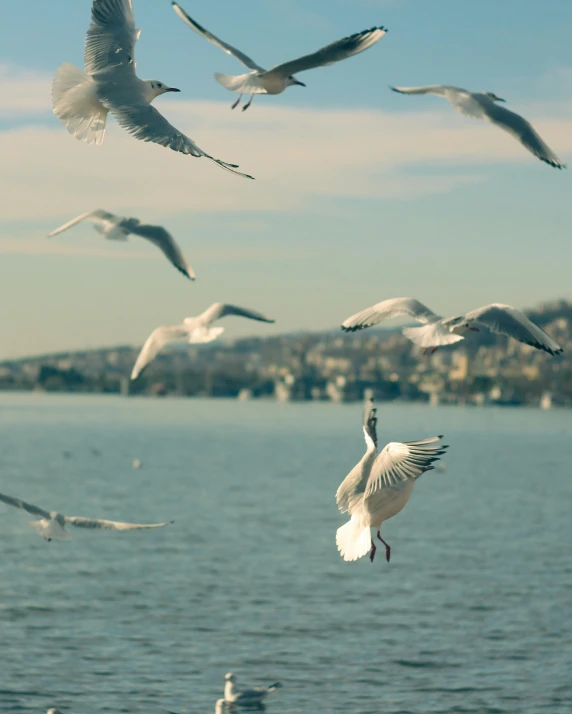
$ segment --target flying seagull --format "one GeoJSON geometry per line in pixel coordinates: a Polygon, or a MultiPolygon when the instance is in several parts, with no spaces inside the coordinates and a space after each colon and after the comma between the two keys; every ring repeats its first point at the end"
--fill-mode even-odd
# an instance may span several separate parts
{"type": "Polygon", "coordinates": [[[40,516],[40,520],[30,522],[30,526],[47,541],[56,540],[68,540],[72,538],[64,528],[68,524],[83,528],[124,531],[129,530],[156,528],[167,526],[174,521],[152,524],[142,524],[122,522],[71,516],[67,516],[55,511],[48,512],[32,504],[0,493],[0,501],[17,508],[22,509],[34,516],[40,516]]]}
{"type": "Polygon", "coordinates": [[[263,702],[264,698],[269,694],[282,686],[280,682],[276,682],[268,686],[240,690],[236,688],[236,676],[232,673],[226,673],[225,678],[224,701],[228,704],[233,704],[241,706],[253,707],[260,706],[263,702]]]}
{"type": "Polygon", "coordinates": [[[404,94],[431,94],[444,97],[461,113],[474,118],[489,121],[506,131],[522,143],[524,147],[539,159],[556,168],[561,169],[566,168],[565,164],[560,160],[541,138],[528,121],[521,116],[498,105],[497,102],[506,102],[492,92],[477,93],[453,86],[439,85],[423,87],[390,87],[393,91],[404,94]]]}
{"type": "Polygon", "coordinates": [[[186,318],[180,325],[158,327],[151,334],[145,343],[138,356],[131,374],[131,380],[136,379],[142,371],[156,356],[163,347],[171,342],[186,341],[191,344],[197,344],[210,342],[214,340],[224,331],[224,327],[211,327],[212,323],[226,316],[234,315],[268,323],[275,323],[274,319],[269,319],[256,311],[228,304],[217,302],[212,305],[199,316],[186,318]]]}
{"type": "Polygon", "coordinates": [[[416,481],[421,474],[436,468],[432,465],[449,446],[436,444],[443,436],[435,436],[423,440],[402,443],[390,441],[381,452],[377,453],[376,414],[373,399],[366,400],[363,426],[366,448],[364,456],[343,481],[336,494],[336,500],[339,510],[350,515],[351,519],[337,530],[336,541],[338,549],[344,560],[351,561],[359,559],[369,551],[372,563],[377,549],[371,535],[371,527],[377,530],[377,538],[385,545],[386,559],[389,563],[391,548],[379,534],[382,523],[401,511],[409,499],[416,481]]]}
{"type": "Polygon", "coordinates": [[[161,250],[167,258],[182,274],[193,281],[196,277],[192,268],[186,260],[181,250],[169,232],[161,226],[143,224],[136,218],[123,217],[100,209],[82,214],[49,233],[47,237],[53,237],[84,221],[89,221],[93,222],[95,230],[102,234],[106,239],[125,242],[130,234],[137,235],[148,240],[161,250]]]}
{"type": "Polygon", "coordinates": [[[408,316],[423,324],[422,327],[404,328],[402,332],[408,339],[426,349],[431,348],[433,352],[440,346],[452,344],[463,340],[468,331],[479,331],[485,328],[496,334],[502,334],[552,355],[560,354],[564,350],[543,330],[527,318],[524,313],[509,305],[501,304],[491,304],[472,311],[463,316],[457,317],[442,318],[414,298],[393,298],[378,303],[355,314],[345,320],[342,325],[342,331],[351,332],[370,327],[388,319],[403,316],[408,316]]]}
{"type": "Polygon", "coordinates": [[[156,80],[140,80],[135,73],[134,48],[141,31],[136,28],[131,0],[93,0],[90,25],[87,33],[84,54],[85,72],[68,63],[63,63],[56,72],[52,87],[53,112],[78,140],[100,145],[103,141],[107,116],[111,110],[119,124],[137,139],[157,143],[178,152],[196,157],[206,157],[224,169],[241,176],[252,178],[235,170],[237,166],[214,158],[202,150],[189,138],[169,123],[151,104],[156,97],[165,93],[181,91],[156,80]]]}
{"type": "Polygon", "coordinates": [[[226,53],[233,56],[251,71],[237,76],[215,73],[215,79],[228,90],[239,93],[239,97],[232,106],[233,110],[239,103],[243,94],[250,94],[250,100],[242,107],[244,112],[252,102],[254,94],[281,94],[289,85],[307,86],[297,80],[294,73],[329,65],[362,52],[380,40],[388,30],[383,27],[375,27],[349,36],[324,47],[313,53],[276,66],[267,71],[239,50],[221,40],[193,20],[176,2],[172,2],[173,9],[182,20],[199,34],[220,48],[226,53]]]}

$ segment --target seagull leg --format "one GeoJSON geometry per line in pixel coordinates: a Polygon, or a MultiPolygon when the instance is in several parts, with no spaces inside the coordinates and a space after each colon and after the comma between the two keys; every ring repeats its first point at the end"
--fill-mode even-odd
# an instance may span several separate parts
{"type": "Polygon", "coordinates": [[[430,354],[432,354],[439,348],[436,346],[431,349],[430,354]]]}
{"type": "Polygon", "coordinates": [[[251,94],[248,103],[246,104],[242,107],[242,111],[245,111],[251,104],[252,103],[254,94],[251,94]]]}
{"type": "Polygon", "coordinates": [[[391,549],[388,543],[382,538],[379,529],[377,532],[377,538],[385,545],[386,553],[386,559],[388,563],[390,560],[391,549]]]}
{"type": "Polygon", "coordinates": [[[428,350],[428,348],[424,348],[423,351],[423,353],[421,354],[425,355],[426,355],[426,354],[428,350]]]}
{"type": "Polygon", "coordinates": [[[370,561],[371,562],[373,563],[375,555],[377,548],[372,538],[371,542],[370,561]]]}
{"type": "Polygon", "coordinates": [[[231,105],[231,109],[233,109],[234,110],[238,105],[239,104],[242,97],[243,96],[242,93],[240,93],[238,99],[231,105]]]}

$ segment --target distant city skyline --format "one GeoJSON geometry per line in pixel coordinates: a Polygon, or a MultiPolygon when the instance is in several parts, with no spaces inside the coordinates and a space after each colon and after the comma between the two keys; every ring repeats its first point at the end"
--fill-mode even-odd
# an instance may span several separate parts
{"type": "Polygon", "coordinates": [[[387,36],[361,56],[302,75],[308,88],[294,87],[278,97],[257,97],[248,112],[230,111],[232,96],[214,82],[213,71],[239,73],[240,65],[184,26],[166,3],[133,2],[137,23],[143,30],[135,52],[140,76],[160,79],[183,90],[175,99],[158,98],[156,106],[204,149],[254,175],[256,182],[242,181],[205,162],[133,140],[111,120],[103,147],[87,146],[73,139],[51,113],[50,85],[53,73],[63,60],[82,66],[83,39],[89,22],[90,0],[61,0],[56,7],[37,1],[6,8],[0,56],[0,174],[3,196],[0,225],[2,343],[0,359],[120,344],[141,345],[154,326],[177,323],[218,300],[246,305],[277,319],[273,327],[224,323],[228,337],[334,328],[355,311],[385,298],[410,295],[449,315],[496,301],[526,308],[551,299],[571,297],[569,267],[572,257],[570,192],[572,175],[546,167],[503,131],[461,116],[440,98],[396,96],[387,86],[449,83],[475,90],[492,90],[507,100],[507,107],[527,117],[562,160],[572,161],[572,72],[568,34],[572,21],[572,5],[555,0],[544,3],[541,25],[529,22],[538,9],[532,0],[522,1],[519,12],[489,0],[472,7],[442,0],[429,7],[420,0],[320,0],[313,3],[248,0],[221,13],[212,4],[180,2],[199,22],[267,65],[292,58],[359,30],[381,24],[389,28],[387,36]],[[194,285],[177,274],[153,247],[134,237],[122,244],[107,243],[86,224],[50,240],[45,234],[67,219],[97,207],[164,225],[172,232],[198,274],[194,285]]]}

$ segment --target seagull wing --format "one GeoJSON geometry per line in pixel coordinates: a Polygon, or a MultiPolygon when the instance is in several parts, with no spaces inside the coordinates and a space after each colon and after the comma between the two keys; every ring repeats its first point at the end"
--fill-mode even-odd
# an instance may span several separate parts
{"type": "Polygon", "coordinates": [[[137,139],[158,144],[184,154],[189,154],[194,157],[205,157],[224,169],[232,173],[250,179],[254,177],[235,171],[236,165],[227,163],[211,156],[198,147],[198,145],[168,122],[164,116],[146,101],[139,86],[132,83],[123,83],[98,77],[98,94],[101,102],[112,112],[121,126],[137,139]]]}
{"type": "Polygon", "coordinates": [[[438,320],[439,316],[417,300],[413,298],[393,298],[378,303],[355,314],[345,320],[341,326],[344,331],[350,332],[370,327],[385,320],[405,315],[413,318],[421,323],[426,324],[438,320]]]}
{"type": "Polygon", "coordinates": [[[144,224],[138,224],[131,229],[131,232],[148,240],[161,250],[171,263],[182,273],[191,280],[194,280],[196,276],[192,268],[186,260],[180,248],[171,235],[166,229],[161,226],[157,226],[144,224]]]}
{"type": "Polygon", "coordinates": [[[514,137],[520,141],[525,148],[542,161],[556,168],[561,169],[567,167],[546,144],[528,121],[521,116],[503,107],[492,101],[488,100],[484,104],[484,118],[490,121],[511,134],[514,137]]]}
{"type": "Polygon", "coordinates": [[[208,325],[221,318],[230,315],[239,316],[254,320],[270,323],[274,323],[275,320],[267,318],[259,312],[233,305],[217,302],[212,305],[197,318],[204,325],[208,325]]]}
{"type": "Polygon", "coordinates": [[[234,57],[251,70],[264,72],[265,70],[254,62],[253,60],[239,50],[221,40],[207,30],[191,18],[176,2],[172,2],[173,9],[182,20],[197,33],[212,43],[220,48],[226,53],[234,57]]]}
{"type": "Polygon", "coordinates": [[[164,346],[172,342],[182,339],[186,339],[188,335],[187,331],[181,326],[163,326],[155,329],[148,338],[138,356],[132,371],[131,376],[132,380],[136,379],[147,365],[153,360],[164,346]]]}
{"type": "Polygon", "coordinates": [[[372,467],[365,490],[366,499],[380,489],[395,486],[401,482],[417,478],[424,472],[434,469],[432,465],[448,447],[444,445],[432,446],[443,437],[435,436],[424,440],[404,443],[390,442],[378,455],[372,467]]]}
{"type": "Polygon", "coordinates": [[[453,89],[444,85],[428,85],[430,86],[408,87],[403,87],[391,86],[392,91],[403,94],[433,94],[439,96],[445,96],[445,89],[453,89]]]}
{"type": "Polygon", "coordinates": [[[78,527],[94,529],[115,530],[123,531],[128,530],[156,528],[165,527],[174,521],[168,522],[152,524],[142,524],[123,522],[119,522],[101,519],[93,519],[81,517],[66,517],[65,522],[78,527]]]}
{"type": "Polygon", "coordinates": [[[366,466],[366,461],[370,460],[376,452],[377,438],[376,427],[377,423],[376,412],[373,399],[366,400],[364,411],[363,428],[366,445],[366,453],[359,462],[346,477],[338,489],[336,495],[336,502],[341,513],[351,513],[355,505],[361,498],[365,490],[370,470],[366,466]]]}
{"type": "Polygon", "coordinates": [[[282,76],[288,76],[317,67],[329,65],[364,51],[380,40],[388,31],[383,27],[375,27],[344,38],[324,47],[313,53],[276,66],[269,70],[266,75],[275,74],[282,76]]]}
{"type": "Polygon", "coordinates": [[[113,221],[118,218],[113,214],[97,208],[96,210],[84,213],[71,220],[48,234],[48,237],[53,237],[67,230],[77,224],[85,220],[93,220],[97,222],[113,221]]]}
{"type": "Polygon", "coordinates": [[[520,342],[544,351],[552,355],[558,354],[563,351],[562,347],[543,330],[531,321],[520,311],[509,305],[499,304],[492,304],[473,311],[466,314],[465,319],[487,328],[493,333],[506,335],[520,342]]]}
{"type": "Polygon", "coordinates": [[[91,13],[91,22],[86,37],[84,56],[85,71],[92,76],[101,73],[112,73],[115,79],[122,75],[133,79],[135,75],[134,48],[140,33],[136,28],[132,5],[132,0],[94,0],[91,13]]]}
{"type": "Polygon", "coordinates": [[[51,520],[52,517],[50,513],[34,505],[18,499],[6,495],[0,494],[0,501],[17,508],[23,509],[24,510],[32,515],[39,516],[46,519],[51,520]]]}

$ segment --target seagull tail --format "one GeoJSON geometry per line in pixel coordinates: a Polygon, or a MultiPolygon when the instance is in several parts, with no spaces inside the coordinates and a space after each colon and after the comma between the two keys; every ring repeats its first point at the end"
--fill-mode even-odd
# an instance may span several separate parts
{"type": "Polygon", "coordinates": [[[211,342],[217,339],[224,330],[226,328],[216,326],[218,327],[200,327],[193,330],[190,334],[188,342],[191,344],[199,344],[211,342]]]}
{"type": "Polygon", "coordinates": [[[231,91],[237,92],[242,91],[245,79],[249,75],[240,75],[236,76],[216,72],[214,76],[217,82],[227,89],[231,91]]]}
{"type": "Polygon", "coordinates": [[[41,520],[28,522],[29,524],[36,533],[47,540],[71,540],[72,537],[60,524],[53,520],[41,519],[41,520]]]}
{"type": "Polygon", "coordinates": [[[69,132],[79,140],[89,143],[101,145],[103,141],[108,110],[99,102],[95,90],[95,82],[82,70],[68,63],[63,63],[56,72],[52,85],[52,94],[53,112],[67,128],[69,132]]]}
{"type": "Polygon", "coordinates": [[[349,522],[339,528],[336,533],[336,543],[339,551],[344,560],[349,561],[354,561],[364,556],[371,548],[371,536],[370,527],[364,524],[362,520],[352,516],[349,522]]]}

